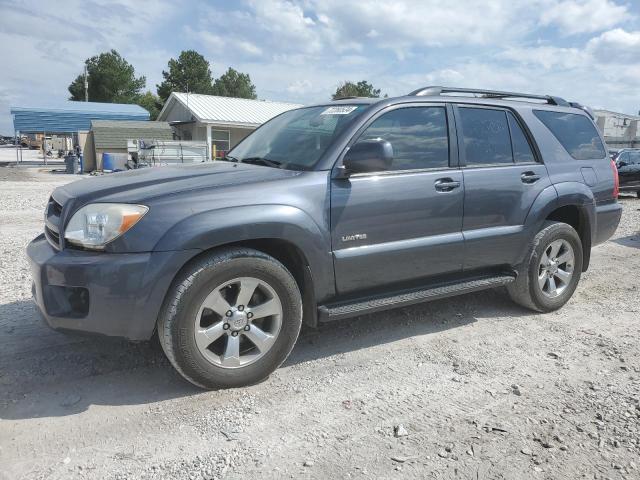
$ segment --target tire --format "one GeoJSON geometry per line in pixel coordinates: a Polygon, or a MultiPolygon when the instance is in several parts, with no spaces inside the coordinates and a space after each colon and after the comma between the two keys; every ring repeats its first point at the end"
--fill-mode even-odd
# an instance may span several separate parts
{"type": "Polygon", "coordinates": [[[300,291],[291,273],[278,261],[265,253],[247,248],[225,248],[208,253],[190,262],[175,279],[165,299],[157,324],[158,336],[166,356],[178,372],[192,384],[205,389],[240,387],[255,384],[265,379],[282,364],[292,350],[300,331],[302,320],[302,303],[300,291]],[[246,305],[233,304],[246,296],[246,305]],[[242,294],[243,289],[254,294],[242,294]],[[259,318],[262,312],[270,315],[259,318]]]}
{"type": "Polygon", "coordinates": [[[526,308],[540,312],[549,312],[559,309],[570,299],[577,287],[581,275],[583,263],[583,253],[581,240],[574,228],[567,224],[560,222],[546,222],[541,230],[533,239],[524,262],[518,269],[517,279],[512,283],[507,285],[507,291],[514,302],[526,308]],[[559,253],[555,251],[558,261],[563,261],[567,259],[566,252],[572,250],[573,256],[571,262],[561,263],[546,260],[555,258],[550,254],[560,244],[559,253]],[[560,271],[564,279],[570,268],[571,277],[564,283],[560,280],[560,271]],[[548,278],[553,277],[553,285],[548,278]],[[556,287],[554,295],[553,287],[556,287]]]}

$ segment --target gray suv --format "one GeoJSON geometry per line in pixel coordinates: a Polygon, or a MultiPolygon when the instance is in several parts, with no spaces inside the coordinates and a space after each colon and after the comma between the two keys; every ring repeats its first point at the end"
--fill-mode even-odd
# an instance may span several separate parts
{"type": "Polygon", "coordinates": [[[224,161],[183,167],[149,168],[78,181],[54,190],[46,209],[44,232],[27,246],[33,275],[33,295],[47,323],[54,328],[146,340],[157,334],[168,359],[187,380],[203,388],[236,387],[261,381],[282,363],[295,345],[302,323],[311,325],[504,285],[515,302],[541,313],[557,309],[570,299],[589,263],[591,248],[612,236],[619,222],[622,208],[617,202],[617,174],[590,115],[581,107],[556,97],[492,91],[427,87],[402,97],[385,99],[351,98],[289,111],[264,124],[228,153],[224,161]]]}

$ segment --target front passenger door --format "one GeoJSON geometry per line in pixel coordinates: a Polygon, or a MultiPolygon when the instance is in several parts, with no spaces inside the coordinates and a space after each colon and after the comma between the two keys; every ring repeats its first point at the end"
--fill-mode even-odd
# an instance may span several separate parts
{"type": "Polygon", "coordinates": [[[455,142],[449,142],[449,136],[453,129],[446,107],[441,105],[401,106],[379,113],[353,141],[381,138],[390,142],[393,149],[393,163],[387,171],[355,174],[347,178],[333,178],[331,186],[331,223],[336,285],[338,292],[342,294],[412,281],[424,282],[430,276],[461,271],[464,247],[461,230],[464,187],[462,175],[455,162],[457,158],[455,142]]]}

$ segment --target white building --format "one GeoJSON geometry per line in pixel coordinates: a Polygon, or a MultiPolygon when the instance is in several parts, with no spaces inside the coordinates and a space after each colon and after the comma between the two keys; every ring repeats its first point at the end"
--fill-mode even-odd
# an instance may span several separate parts
{"type": "Polygon", "coordinates": [[[159,115],[157,120],[168,122],[173,128],[176,139],[206,141],[210,147],[209,158],[222,156],[260,125],[283,112],[303,106],[298,104],[205,95],[199,94],[172,92],[159,115]]]}
{"type": "Polygon", "coordinates": [[[607,145],[611,148],[635,148],[640,146],[640,131],[637,124],[640,120],[640,116],[631,115],[604,110],[594,110],[594,115],[598,126],[604,135],[607,145]]]}

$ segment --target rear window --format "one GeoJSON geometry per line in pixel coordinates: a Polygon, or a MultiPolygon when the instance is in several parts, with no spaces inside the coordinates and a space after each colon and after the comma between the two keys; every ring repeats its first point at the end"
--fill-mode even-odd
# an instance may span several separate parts
{"type": "Polygon", "coordinates": [[[573,158],[579,160],[600,159],[606,157],[606,152],[595,127],[591,121],[583,115],[550,111],[535,110],[534,114],[552,133],[573,158]]]}

